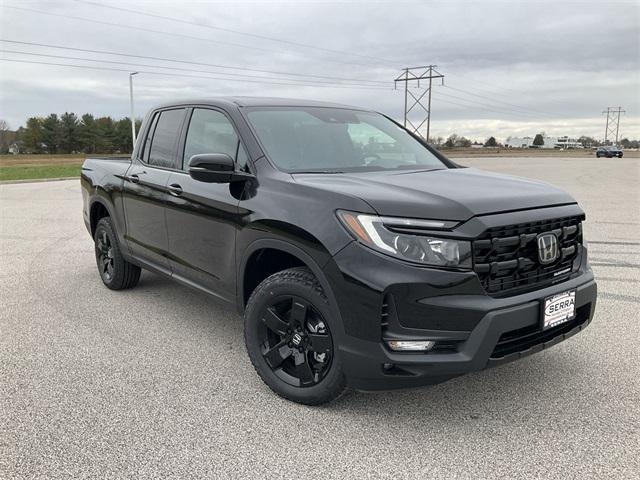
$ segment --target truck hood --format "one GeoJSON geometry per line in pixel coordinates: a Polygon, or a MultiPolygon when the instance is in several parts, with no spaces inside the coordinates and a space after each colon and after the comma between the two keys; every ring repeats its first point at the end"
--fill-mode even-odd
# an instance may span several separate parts
{"type": "Polygon", "coordinates": [[[425,171],[384,171],[330,174],[293,174],[295,181],[302,184],[336,193],[357,197],[366,202],[381,215],[446,220],[465,221],[474,216],[486,214],[576,203],[569,194],[547,183],[523,178],[492,173],[472,168],[460,168],[425,171]]]}

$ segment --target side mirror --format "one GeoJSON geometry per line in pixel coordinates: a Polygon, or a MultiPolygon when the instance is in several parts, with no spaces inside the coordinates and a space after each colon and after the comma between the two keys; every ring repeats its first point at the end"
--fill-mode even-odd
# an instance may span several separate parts
{"type": "Polygon", "coordinates": [[[196,180],[208,183],[231,183],[234,172],[234,161],[229,155],[221,153],[215,154],[201,154],[192,156],[189,161],[188,166],[188,172],[191,177],[196,180]]]}

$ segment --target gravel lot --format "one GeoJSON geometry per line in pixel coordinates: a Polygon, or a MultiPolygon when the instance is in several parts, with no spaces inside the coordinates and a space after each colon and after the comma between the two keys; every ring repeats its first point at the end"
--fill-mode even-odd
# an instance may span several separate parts
{"type": "Polygon", "coordinates": [[[567,189],[578,199],[588,215],[586,231],[600,292],[595,320],[585,332],[549,350],[498,368],[462,377],[434,387],[377,394],[351,393],[332,405],[311,409],[277,398],[256,376],[244,351],[241,320],[232,308],[152,274],[144,273],[137,289],[118,293],[104,288],[97,275],[91,241],[82,223],[79,181],[0,185],[0,478],[126,477],[311,478],[634,478],[640,477],[640,163],[639,159],[551,158],[500,158],[456,159],[463,164],[545,180],[567,189]]]}

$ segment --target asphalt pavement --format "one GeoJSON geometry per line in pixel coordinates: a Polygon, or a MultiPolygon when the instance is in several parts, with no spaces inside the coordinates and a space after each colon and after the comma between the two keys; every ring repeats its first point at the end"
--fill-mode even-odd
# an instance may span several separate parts
{"type": "Polygon", "coordinates": [[[586,232],[592,264],[599,284],[598,307],[593,323],[582,333],[550,349],[511,364],[461,377],[434,387],[374,394],[352,393],[327,406],[313,408],[297,405],[275,396],[256,376],[244,350],[241,319],[234,309],[156,275],[144,272],[138,287],[126,292],[111,292],[101,284],[96,270],[92,242],[82,222],[79,181],[0,185],[0,478],[330,478],[640,478],[640,159],[627,159],[499,157],[457,161],[471,166],[548,181],[569,190],[587,212],[586,232]]]}

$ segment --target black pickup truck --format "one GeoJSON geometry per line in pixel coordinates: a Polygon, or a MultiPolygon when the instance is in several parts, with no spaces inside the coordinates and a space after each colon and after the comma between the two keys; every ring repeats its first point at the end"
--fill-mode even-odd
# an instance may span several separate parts
{"type": "Polygon", "coordinates": [[[346,389],[382,390],[438,383],[460,375],[518,359],[558,343],[588,326],[596,306],[596,285],[588,261],[582,226],[584,213],[569,194],[542,182],[480,171],[455,164],[388,117],[369,110],[318,102],[257,98],[220,98],[161,105],[147,115],[130,160],[87,159],[82,169],[83,215],[93,240],[100,277],[106,286],[115,290],[135,287],[143,267],[237,306],[244,319],[246,348],[257,373],[277,394],[307,405],[333,400],[346,389]]]}

